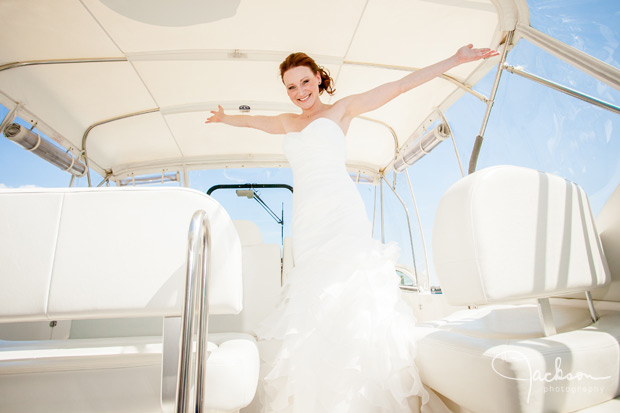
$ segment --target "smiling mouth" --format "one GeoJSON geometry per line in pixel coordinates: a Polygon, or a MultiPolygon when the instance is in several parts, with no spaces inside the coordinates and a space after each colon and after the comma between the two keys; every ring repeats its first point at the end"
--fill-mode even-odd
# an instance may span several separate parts
{"type": "Polygon", "coordinates": [[[310,96],[310,94],[306,96],[306,97],[298,99],[299,101],[304,102],[308,100],[310,96]]]}

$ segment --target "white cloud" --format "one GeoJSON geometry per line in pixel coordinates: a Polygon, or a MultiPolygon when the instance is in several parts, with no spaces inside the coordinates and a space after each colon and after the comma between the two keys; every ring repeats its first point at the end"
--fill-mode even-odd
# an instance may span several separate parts
{"type": "Polygon", "coordinates": [[[611,119],[607,119],[605,125],[605,131],[606,139],[606,143],[609,144],[613,130],[613,125],[611,119]]]}
{"type": "MultiPolygon", "coordinates": [[[[25,189],[42,188],[42,187],[35,185],[30,184],[28,185],[23,185],[16,188],[20,189],[25,189]]],[[[3,183],[0,183],[0,188],[3,189],[13,189],[16,187],[9,186],[3,183]]]]}

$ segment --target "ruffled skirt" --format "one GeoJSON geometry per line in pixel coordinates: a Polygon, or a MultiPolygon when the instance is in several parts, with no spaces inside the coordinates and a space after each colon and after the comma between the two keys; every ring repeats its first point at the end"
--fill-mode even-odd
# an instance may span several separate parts
{"type": "Polygon", "coordinates": [[[396,245],[384,245],[368,237],[364,239],[348,239],[344,252],[341,238],[326,243],[314,254],[296,265],[283,288],[281,300],[275,312],[260,325],[259,338],[276,347],[275,354],[264,359],[261,398],[264,412],[334,413],[347,412],[410,412],[419,410],[418,404],[427,402],[428,395],[422,386],[414,361],[415,353],[412,330],[415,323],[411,310],[402,299],[394,266],[397,253],[396,245]]]}

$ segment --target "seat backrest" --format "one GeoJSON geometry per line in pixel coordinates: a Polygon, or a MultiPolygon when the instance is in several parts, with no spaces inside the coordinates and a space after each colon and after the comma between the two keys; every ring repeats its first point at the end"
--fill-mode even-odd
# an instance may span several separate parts
{"type": "Polygon", "coordinates": [[[594,299],[620,302],[620,184],[614,191],[598,215],[596,221],[597,226],[610,271],[611,282],[607,287],[592,291],[592,295],[594,299]]]}
{"type": "Polygon", "coordinates": [[[243,310],[239,315],[220,315],[209,318],[209,332],[228,332],[232,331],[255,334],[258,326],[274,309],[279,300],[281,289],[281,253],[280,246],[276,244],[265,244],[258,226],[253,221],[235,220],[234,222],[240,237],[243,256],[243,283],[244,287],[243,310]]]}
{"type": "Polygon", "coordinates": [[[584,191],[578,186],[554,175],[516,166],[498,166],[481,170],[462,179],[452,186],[441,199],[436,214],[433,231],[433,256],[437,275],[447,299],[453,305],[482,304],[520,299],[539,298],[587,291],[609,284],[609,272],[594,220],[584,191]]]}
{"type": "Polygon", "coordinates": [[[255,245],[260,245],[264,243],[260,230],[256,224],[252,221],[246,220],[234,220],[233,222],[239,236],[240,240],[242,246],[255,245]]]}
{"type": "Polygon", "coordinates": [[[37,189],[1,190],[0,198],[0,322],[52,319],[57,320],[70,319],[161,316],[177,316],[181,314],[184,297],[189,224],[195,211],[206,210],[212,225],[212,258],[209,308],[212,313],[238,313],[242,306],[241,249],[237,233],[226,211],[212,198],[200,192],[184,188],[77,188],[73,189],[37,189]]]}

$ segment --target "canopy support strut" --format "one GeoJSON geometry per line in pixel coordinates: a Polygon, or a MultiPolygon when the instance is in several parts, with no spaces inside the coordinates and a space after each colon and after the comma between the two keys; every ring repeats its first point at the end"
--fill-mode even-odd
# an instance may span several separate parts
{"type": "Polygon", "coordinates": [[[470,159],[468,174],[475,172],[478,158],[484,137],[484,134],[489,120],[492,107],[493,107],[495,98],[505,63],[508,49],[512,43],[514,32],[514,30],[509,32],[506,38],[501,56],[500,62],[498,66],[492,90],[486,105],[487,105],[485,114],[479,134],[476,138],[470,159]]]}

